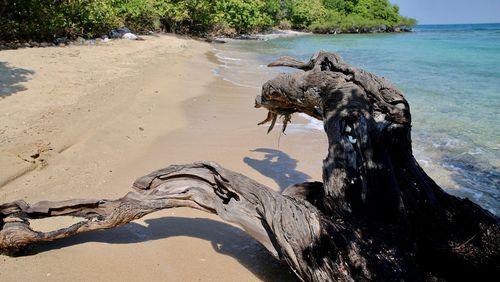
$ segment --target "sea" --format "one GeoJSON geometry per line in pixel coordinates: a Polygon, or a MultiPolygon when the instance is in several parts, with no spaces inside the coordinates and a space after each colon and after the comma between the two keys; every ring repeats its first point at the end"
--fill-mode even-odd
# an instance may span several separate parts
{"type": "MultiPolygon", "coordinates": [[[[315,35],[311,34],[275,35],[263,36],[261,40],[232,40],[225,44],[214,44],[214,51],[221,63],[214,71],[216,75],[243,87],[254,88],[257,94],[263,83],[280,73],[294,71],[286,68],[269,68],[265,66],[282,55],[292,56],[307,61],[318,50],[337,52],[348,63],[367,70],[392,81],[404,94],[411,107],[413,151],[416,158],[425,171],[446,191],[460,197],[467,197],[496,215],[500,216],[500,24],[462,24],[458,25],[417,25],[412,32],[402,33],[315,35]]],[[[294,131],[290,134],[307,134],[307,131],[323,130],[322,123],[311,119],[303,130],[294,131]]]]}

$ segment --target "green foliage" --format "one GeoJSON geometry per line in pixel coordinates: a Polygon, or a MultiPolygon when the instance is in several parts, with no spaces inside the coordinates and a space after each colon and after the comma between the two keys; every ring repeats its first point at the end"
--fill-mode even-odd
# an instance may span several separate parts
{"type": "Polygon", "coordinates": [[[334,11],[345,14],[349,14],[353,13],[354,7],[358,4],[359,0],[323,0],[323,4],[328,10],[333,11],[334,11]]]}
{"type": "Polygon", "coordinates": [[[311,0],[307,1],[299,0],[288,0],[287,3],[288,17],[291,23],[293,28],[307,28],[313,23],[319,20],[324,17],[326,10],[320,0],[311,0]]]}
{"type": "Polygon", "coordinates": [[[51,39],[66,36],[72,37],[79,36],[87,36],[92,37],[108,31],[110,27],[114,27],[120,23],[117,17],[114,9],[109,0],[69,0],[65,1],[27,0],[9,0],[0,2],[0,38],[8,40],[19,39],[31,39],[38,40],[51,39]]]}
{"type": "Polygon", "coordinates": [[[156,5],[158,1],[152,0],[113,0],[111,1],[107,0],[107,2],[111,3],[114,8],[116,13],[120,18],[121,25],[124,25],[137,32],[144,32],[150,30],[155,30],[160,28],[160,14],[159,16],[160,9],[156,5]]]}
{"type": "MultiPolygon", "coordinates": [[[[108,32],[110,27],[114,27],[120,24],[120,21],[117,15],[116,11],[108,0],[75,0],[73,1],[67,1],[68,5],[61,5],[61,10],[66,10],[66,24],[64,34],[66,36],[76,36],[74,35],[89,37],[99,36],[108,32]]],[[[53,37],[57,37],[56,33],[53,37]]]]}
{"type": "Polygon", "coordinates": [[[379,27],[384,25],[384,21],[380,20],[372,19],[365,18],[360,15],[356,14],[345,14],[335,11],[329,11],[325,19],[321,22],[315,23],[311,25],[311,29],[316,32],[325,33],[334,31],[339,32],[352,32],[365,31],[370,28],[379,27]]]}
{"type": "Polygon", "coordinates": [[[154,30],[164,29],[175,32],[208,32],[232,30],[241,33],[260,30],[273,26],[280,26],[321,31],[334,29],[351,30],[382,26],[391,27],[417,24],[414,19],[406,18],[399,15],[399,7],[390,4],[389,0],[186,0],[0,0],[0,39],[5,40],[25,39],[42,40],[49,40],[59,37],[95,37],[106,33],[113,28],[126,26],[138,33],[154,30]]]}
{"type": "Polygon", "coordinates": [[[216,18],[218,23],[226,24],[230,27],[235,29],[239,32],[246,31],[267,26],[272,24],[272,20],[265,12],[265,8],[267,8],[264,1],[256,0],[219,0],[216,5],[216,18]]]}
{"type": "Polygon", "coordinates": [[[183,22],[190,20],[189,8],[186,1],[156,1],[155,8],[157,11],[162,28],[163,27],[169,31],[174,32],[178,32],[183,22]]]}
{"type": "Polygon", "coordinates": [[[60,4],[52,1],[48,2],[41,0],[11,0],[0,2],[0,32],[1,38],[9,39],[17,37],[23,37],[33,35],[35,39],[47,37],[53,34],[57,34],[64,30],[68,23],[66,20],[66,10],[59,9],[60,4]]]}
{"type": "Polygon", "coordinates": [[[287,12],[286,4],[284,0],[270,0],[266,1],[263,1],[264,5],[262,10],[264,14],[268,15],[271,20],[273,24],[277,24],[283,20],[286,20],[287,12]]]}
{"type": "Polygon", "coordinates": [[[400,25],[405,26],[414,26],[418,24],[418,21],[416,19],[407,17],[401,17],[400,20],[400,25]]]}
{"type": "Polygon", "coordinates": [[[348,31],[348,32],[367,31],[378,29],[384,30],[384,28],[392,29],[398,26],[413,26],[418,22],[414,19],[403,17],[399,15],[399,6],[390,4],[389,0],[323,0],[323,4],[328,10],[327,14],[322,20],[311,25],[311,29],[317,32],[328,32],[332,30],[343,32],[348,31]]]}

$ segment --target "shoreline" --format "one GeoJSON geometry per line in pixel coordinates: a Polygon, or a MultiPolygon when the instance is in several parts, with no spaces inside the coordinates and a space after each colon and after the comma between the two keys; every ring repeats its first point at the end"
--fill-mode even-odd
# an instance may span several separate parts
{"type": "Polygon", "coordinates": [[[0,41],[0,51],[9,50],[36,48],[67,47],[74,46],[95,46],[104,45],[117,40],[128,40],[135,41],[144,39],[141,37],[156,36],[163,36],[168,35],[188,38],[194,40],[211,43],[217,43],[224,44],[228,40],[267,40],[282,37],[288,37],[310,35],[328,35],[351,34],[378,34],[414,32],[413,27],[409,28],[396,27],[394,28],[376,26],[365,28],[354,28],[346,30],[339,28],[320,28],[321,31],[316,31],[309,29],[285,29],[273,28],[253,33],[248,33],[233,35],[221,34],[223,35],[213,34],[198,35],[187,33],[179,33],[153,32],[145,34],[139,34],[138,39],[113,38],[111,39],[107,37],[103,39],[99,37],[85,39],[81,37],[72,39],[64,38],[55,38],[52,42],[46,41],[20,40],[4,41],[0,41]]]}
{"type": "MultiPolygon", "coordinates": [[[[255,90],[234,85],[212,74],[217,62],[208,44],[171,36],[161,36],[141,41],[118,41],[111,46],[16,50],[11,54],[9,68],[28,69],[27,65],[36,65],[39,57],[43,69],[36,69],[30,78],[15,84],[27,89],[0,100],[0,109],[22,108],[26,111],[10,110],[11,120],[3,119],[1,141],[10,138],[13,148],[1,142],[2,168],[16,168],[16,161],[28,166],[11,151],[17,148],[25,149],[24,158],[29,158],[37,152],[35,144],[40,135],[30,136],[30,132],[37,131],[49,138],[51,150],[39,152],[48,165],[42,165],[1,187],[0,203],[24,198],[28,202],[77,198],[117,198],[126,194],[137,177],[168,165],[203,160],[214,160],[228,168],[245,174],[275,189],[283,189],[288,183],[318,179],[324,150],[317,150],[320,157],[300,149],[301,136],[291,134],[286,136],[266,135],[266,128],[255,126],[266,113],[252,108],[255,90]],[[67,76],[83,65],[67,61],[76,50],[86,64],[100,64],[115,77],[109,81],[102,73],[92,73],[92,66],[78,71],[66,81],[49,73],[44,77],[43,67],[48,68],[68,64],[65,69],[67,76]],[[293,172],[280,178],[266,175],[266,171],[285,171],[293,172]],[[50,79],[64,85],[67,89],[51,88],[50,79]],[[115,61],[127,63],[119,67],[105,63],[115,61]],[[152,44],[156,47],[136,50],[137,46],[152,44]],[[3,127],[18,124],[18,130],[10,131],[3,127]],[[51,93],[45,104],[38,100],[51,93]],[[135,49],[134,56],[124,51],[135,49]],[[48,109],[53,113],[49,115],[41,109],[48,109]],[[96,58],[91,63],[86,55],[96,58]],[[112,49],[124,52],[113,54],[112,49]],[[11,62],[26,60],[24,64],[11,62]],[[76,88],[84,91],[75,94],[76,88]],[[35,51],[37,56],[28,56],[35,51]],[[285,151],[294,153],[290,157],[285,151]]],[[[162,281],[167,277],[174,281],[257,281],[262,280],[289,281],[296,278],[263,248],[242,231],[212,215],[187,209],[173,209],[155,213],[128,225],[107,232],[92,233],[35,247],[36,256],[0,257],[0,279],[8,281],[15,279],[68,281],[82,278],[97,280],[143,280],[162,281]]],[[[34,226],[42,230],[52,229],[70,219],[61,218],[59,222],[36,222],[34,226]]]]}

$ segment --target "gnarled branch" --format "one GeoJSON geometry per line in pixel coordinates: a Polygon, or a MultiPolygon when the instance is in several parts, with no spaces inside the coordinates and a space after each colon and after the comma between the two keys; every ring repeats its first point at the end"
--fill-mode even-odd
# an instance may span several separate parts
{"type": "Polygon", "coordinates": [[[500,257],[500,220],[467,199],[460,199],[444,192],[420,167],[412,154],[410,108],[402,93],[384,79],[344,63],[337,54],[318,51],[308,63],[287,57],[274,62],[269,66],[287,66],[304,70],[293,74],[283,74],[263,85],[262,94],[256,97],[256,107],[264,107],[270,112],[262,123],[271,122],[271,131],[278,117],[283,116],[284,131],[292,113],[301,112],[323,121],[329,144],[327,156],[323,163],[323,183],[317,182],[292,185],[279,194],[242,175],[208,162],[164,168],[138,179],[134,184],[135,191],[118,200],[78,200],[58,202],[41,202],[31,206],[21,201],[0,205],[0,252],[9,253],[17,251],[37,242],[50,241],[85,232],[116,227],[155,211],[175,207],[189,207],[217,214],[223,219],[238,224],[276,257],[284,260],[303,281],[432,280],[479,280],[497,276],[500,257]],[[29,227],[29,219],[57,216],[63,215],[82,217],[83,221],[62,229],[50,232],[36,232],[29,227]]]}
{"type": "MultiPolygon", "coordinates": [[[[303,193],[293,193],[295,197],[280,194],[240,174],[225,169],[214,163],[205,162],[186,165],[174,165],[139,178],[133,185],[134,191],[117,200],[76,200],[56,202],[41,202],[30,205],[22,201],[0,205],[2,224],[0,232],[0,253],[13,254],[33,244],[65,238],[81,233],[117,227],[156,211],[177,207],[188,207],[216,214],[228,221],[240,225],[246,232],[263,245],[276,257],[286,260],[298,275],[304,278],[313,274],[304,262],[308,253],[303,251],[320,239],[326,222],[316,208],[302,198],[303,193]],[[65,228],[49,232],[41,232],[30,229],[29,220],[58,216],[73,216],[82,218],[82,221],[65,228]]],[[[287,191],[294,191],[293,187],[287,191]]]]}

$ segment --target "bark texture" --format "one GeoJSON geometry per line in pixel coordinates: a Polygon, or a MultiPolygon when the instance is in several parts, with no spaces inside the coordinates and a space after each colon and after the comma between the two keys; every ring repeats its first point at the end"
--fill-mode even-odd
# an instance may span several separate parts
{"type": "Polygon", "coordinates": [[[445,193],[422,169],[413,157],[411,143],[411,121],[410,108],[402,93],[384,79],[346,64],[334,53],[318,52],[306,63],[285,56],[269,66],[286,66],[303,70],[292,74],[283,74],[263,85],[262,94],[256,97],[256,107],[265,107],[269,112],[263,123],[271,122],[270,131],[278,118],[283,118],[283,132],[293,113],[301,112],[323,121],[330,145],[323,166],[323,183],[315,182],[292,185],[280,194],[242,175],[208,162],[169,167],[140,178],[134,183],[134,191],[117,200],[75,200],[59,202],[42,202],[31,205],[21,201],[0,205],[0,253],[13,254],[35,243],[68,237],[79,233],[116,227],[158,210],[176,207],[189,207],[217,214],[223,219],[238,224],[279,259],[284,260],[303,281],[402,280],[406,281],[484,279],[499,276],[500,240],[499,219],[467,199],[461,199],[445,193]],[[63,215],[81,217],[82,221],[66,228],[46,233],[31,230],[28,220],[63,215]]]}

